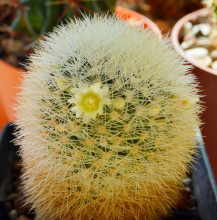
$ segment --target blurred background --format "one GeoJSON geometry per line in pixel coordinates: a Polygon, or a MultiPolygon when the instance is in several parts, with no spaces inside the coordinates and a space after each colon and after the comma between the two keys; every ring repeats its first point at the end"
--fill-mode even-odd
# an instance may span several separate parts
{"type": "Polygon", "coordinates": [[[144,15],[152,19],[159,27],[163,34],[170,33],[173,24],[181,17],[190,12],[202,7],[201,0],[116,0],[69,0],[0,0],[0,58],[10,64],[14,66],[23,68],[23,63],[25,63],[26,55],[32,52],[32,48],[41,37],[42,39],[44,34],[52,30],[55,25],[66,22],[66,20],[73,19],[76,17],[81,17],[82,13],[91,14],[95,12],[101,13],[109,11],[111,13],[113,12],[116,6],[120,6],[131,9],[144,15]]]}

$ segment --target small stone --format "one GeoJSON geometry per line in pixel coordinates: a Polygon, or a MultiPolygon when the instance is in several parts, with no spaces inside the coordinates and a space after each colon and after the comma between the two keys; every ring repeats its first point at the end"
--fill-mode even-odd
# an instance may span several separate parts
{"type": "Polygon", "coordinates": [[[185,191],[190,192],[191,192],[191,191],[190,187],[185,187],[185,191]]]}
{"type": "Polygon", "coordinates": [[[193,26],[194,25],[190,22],[186,22],[184,25],[183,30],[183,35],[185,35],[190,32],[193,26]]]}
{"type": "Polygon", "coordinates": [[[208,36],[209,35],[211,31],[211,27],[210,24],[206,23],[202,24],[199,24],[199,28],[203,36],[208,36]]]}
{"type": "Polygon", "coordinates": [[[191,182],[191,178],[186,178],[182,180],[183,183],[187,185],[189,185],[191,182]]]}
{"type": "Polygon", "coordinates": [[[201,36],[208,36],[210,34],[211,30],[211,26],[209,24],[205,23],[202,24],[194,25],[192,29],[192,33],[195,35],[199,36],[203,35],[201,36]]]}
{"type": "Polygon", "coordinates": [[[196,41],[197,38],[196,37],[192,32],[190,32],[185,35],[184,36],[183,41],[187,41],[194,40],[196,41]]]}
{"type": "Polygon", "coordinates": [[[211,47],[210,40],[208,38],[204,37],[201,37],[197,39],[196,43],[197,45],[202,47],[209,48],[211,47]]]}
{"type": "Polygon", "coordinates": [[[17,220],[18,216],[18,214],[16,210],[14,209],[12,209],[8,214],[11,220],[17,220]]]}
{"type": "Polygon", "coordinates": [[[212,58],[208,55],[206,56],[205,56],[197,60],[198,63],[204,66],[208,66],[207,67],[211,65],[212,61],[212,58]]]}
{"type": "Polygon", "coordinates": [[[24,215],[22,215],[20,216],[19,217],[17,220],[33,220],[24,215]]]}
{"type": "Polygon", "coordinates": [[[20,195],[16,193],[12,193],[14,194],[10,194],[6,199],[6,201],[12,202],[16,200],[16,199],[20,197],[20,195]]]}
{"type": "Polygon", "coordinates": [[[217,50],[213,50],[210,54],[210,56],[213,60],[217,60],[217,50]]]}
{"type": "Polygon", "coordinates": [[[194,25],[192,29],[192,33],[195,35],[197,35],[200,31],[200,25],[194,25]]]}
{"type": "Polygon", "coordinates": [[[182,50],[183,48],[184,50],[189,48],[194,45],[195,41],[194,39],[190,39],[192,40],[184,41],[181,43],[182,50]]]}
{"type": "Polygon", "coordinates": [[[5,204],[5,208],[7,211],[8,212],[12,210],[13,209],[12,204],[8,201],[6,201],[5,204]]]}
{"type": "Polygon", "coordinates": [[[213,68],[211,69],[217,70],[217,60],[213,62],[211,66],[213,68]]]}
{"type": "Polygon", "coordinates": [[[200,47],[191,49],[185,51],[187,57],[194,60],[197,60],[204,57],[208,55],[208,50],[205,48],[200,47]]]}

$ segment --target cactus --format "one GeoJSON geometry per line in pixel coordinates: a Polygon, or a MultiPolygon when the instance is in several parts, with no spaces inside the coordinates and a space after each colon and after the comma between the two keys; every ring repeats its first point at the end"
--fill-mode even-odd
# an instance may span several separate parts
{"type": "Polygon", "coordinates": [[[23,190],[27,201],[36,212],[36,219],[79,219],[158,219],[169,214],[171,209],[180,197],[180,192],[183,187],[182,180],[186,176],[196,148],[195,137],[200,121],[198,116],[200,108],[194,76],[189,73],[189,66],[183,63],[166,39],[160,40],[150,30],[136,29],[114,17],[103,17],[95,16],[92,18],[86,17],[82,20],[72,21],[65,26],[58,27],[37,46],[35,54],[30,57],[30,63],[27,68],[29,73],[25,75],[19,99],[17,129],[17,141],[21,147],[21,155],[23,159],[23,190]]]}
{"type": "MultiPolygon", "coordinates": [[[[91,14],[94,12],[102,13],[103,12],[113,12],[116,4],[116,0],[95,1],[91,0],[87,1],[88,0],[68,0],[64,1],[48,0],[17,0],[17,14],[14,20],[11,25],[11,28],[16,31],[21,31],[30,35],[37,37],[43,34],[53,30],[53,27],[66,19],[77,17],[81,17],[82,13],[91,14]]],[[[5,0],[8,1],[10,2],[10,0],[5,0]]]]}

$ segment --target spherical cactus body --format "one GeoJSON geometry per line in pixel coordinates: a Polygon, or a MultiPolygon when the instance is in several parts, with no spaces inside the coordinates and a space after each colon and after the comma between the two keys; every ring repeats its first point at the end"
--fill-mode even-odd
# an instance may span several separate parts
{"type": "Polygon", "coordinates": [[[23,189],[27,202],[31,204],[36,213],[36,219],[56,220],[61,219],[149,219],[158,219],[169,214],[171,209],[180,197],[180,191],[183,187],[182,180],[186,175],[196,148],[195,136],[200,123],[198,116],[200,109],[199,98],[194,77],[189,72],[189,66],[183,64],[166,39],[160,40],[151,31],[132,27],[113,17],[97,17],[85,18],[59,27],[39,44],[34,55],[30,56],[30,63],[27,68],[29,73],[25,75],[19,99],[17,130],[17,140],[21,147],[21,153],[23,161],[23,189]]]}

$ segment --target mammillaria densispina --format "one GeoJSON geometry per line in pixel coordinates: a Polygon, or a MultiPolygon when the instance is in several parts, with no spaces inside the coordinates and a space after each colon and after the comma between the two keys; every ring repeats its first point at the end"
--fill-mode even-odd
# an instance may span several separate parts
{"type": "Polygon", "coordinates": [[[132,27],[113,17],[103,17],[96,16],[91,19],[87,17],[57,28],[36,49],[36,53],[30,57],[28,68],[29,73],[25,75],[19,100],[18,115],[18,141],[21,146],[21,153],[23,160],[23,189],[28,201],[36,211],[37,219],[55,220],[64,219],[157,219],[168,214],[180,196],[180,190],[183,186],[182,180],[186,175],[196,147],[195,136],[200,123],[198,116],[200,109],[194,77],[189,72],[189,66],[183,64],[166,40],[160,40],[151,31],[132,27]]]}

